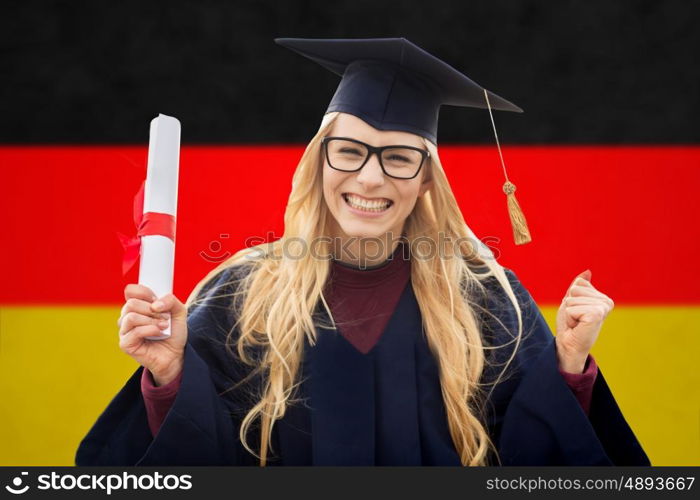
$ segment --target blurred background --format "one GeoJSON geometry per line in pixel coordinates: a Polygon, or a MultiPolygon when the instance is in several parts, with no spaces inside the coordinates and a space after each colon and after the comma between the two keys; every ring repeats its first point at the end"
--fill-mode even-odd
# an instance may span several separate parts
{"type": "Polygon", "coordinates": [[[138,365],[118,349],[118,326],[124,285],[138,281],[137,265],[126,277],[121,274],[122,249],[116,233],[134,234],[131,204],[145,175],[149,122],[160,113],[178,117],[182,126],[175,285],[175,294],[184,301],[195,284],[222,260],[243,247],[279,238],[293,171],[309,139],[315,134],[340,77],[273,42],[274,37],[343,38],[403,36],[525,110],[524,114],[493,112],[505,160],[533,237],[531,244],[515,247],[502,190],[502,172],[487,110],[442,106],[438,136],[441,158],[468,224],[494,251],[501,264],[514,270],[537,301],[553,330],[556,310],[573,277],[589,267],[594,285],[616,301],[593,352],[624,414],[654,465],[700,465],[700,278],[697,188],[700,180],[700,29],[700,4],[689,1],[376,1],[293,2],[251,1],[27,1],[4,1],[0,23],[0,212],[2,216],[0,314],[0,465],[72,465],[77,444],[138,365]]]}

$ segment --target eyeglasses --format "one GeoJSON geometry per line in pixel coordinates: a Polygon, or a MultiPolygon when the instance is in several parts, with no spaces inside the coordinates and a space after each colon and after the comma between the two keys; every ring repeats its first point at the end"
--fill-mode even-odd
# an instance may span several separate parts
{"type": "Polygon", "coordinates": [[[410,179],[416,176],[425,160],[431,155],[427,150],[410,146],[394,145],[375,147],[355,139],[344,137],[333,137],[325,136],[322,140],[322,146],[327,160],[330,167],[337,170],[347,172],[359,171],[367,162],[372,154],[376,153],[382,170],[387,176],[399,179],[410,179]]]}

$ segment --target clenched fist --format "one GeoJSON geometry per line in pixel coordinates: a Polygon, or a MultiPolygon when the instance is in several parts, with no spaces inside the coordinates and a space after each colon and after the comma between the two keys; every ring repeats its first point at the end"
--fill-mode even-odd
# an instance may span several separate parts
{"type": "Polygon", "coordinates": [[[564,371],[574,373],[583,373],[585,361],[601,329],[603,322],[615,305],[613,300],[595,288],[591,282],[591,270],[586,270],[575,278],[566,293],[557,314],[556,325],[557,332],[556,337],[557,354],[560,366],[564,371]]]}
{"type": "Polygon", "coordinates": [[[126,302],[122,308],[121,315],[117,322],[119,326],[119,345],[122,350],[151,372],[157,386],[163,385],[173,380],[182,370],[184,359],[184,350],[187,339],[187,309],[173,294],[168,294],[158,299],[149,287],[137,284],[127,284],[124,291],[126,302]],[[160,335],[160,331],[168,327],[167,318],[171,319],[171,336],[161,340],[148,340],[147,337],[160,335]]]}

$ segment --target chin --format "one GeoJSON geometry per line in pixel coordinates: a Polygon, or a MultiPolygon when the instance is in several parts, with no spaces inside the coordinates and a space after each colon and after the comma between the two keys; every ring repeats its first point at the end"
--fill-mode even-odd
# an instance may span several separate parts
{"type": "Polygon", "coordinates": [[[366,238],[379,238],[384,236],[389,231],[389,227],[385,224],[378,225],[378,224],[367,223],[359,221],[353,221],[351,222],[341,222],[339,225],[342,231],[349,237],[366,238]]]}

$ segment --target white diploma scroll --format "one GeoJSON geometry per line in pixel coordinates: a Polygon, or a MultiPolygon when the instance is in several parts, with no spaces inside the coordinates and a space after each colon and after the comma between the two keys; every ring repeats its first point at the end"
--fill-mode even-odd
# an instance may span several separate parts
{"type": "MultiPolygon", "coordinates": [[[[177,210],[178,178],[180,149],[180,122],[176,118],[160,114],[151,121],[147,166],[147,175],[144,188],[144,200],[143,213],[154,212],[169,214],[176,218],[177,210]]],[[[141,247],[139,273],[139,284],[149,287],[158,298],[171,293],[173,288],[175,244],[170,238],[159,235],[147,235],[141,237],[141,247]]],[[[171,331],[170,317],[168,328],[163,330],[160,336],[146,337],[150,340],[162,340],[170,337],[171,331]]]]}

